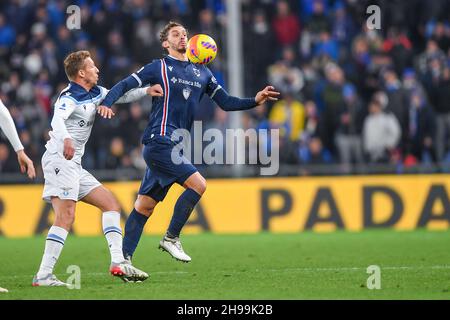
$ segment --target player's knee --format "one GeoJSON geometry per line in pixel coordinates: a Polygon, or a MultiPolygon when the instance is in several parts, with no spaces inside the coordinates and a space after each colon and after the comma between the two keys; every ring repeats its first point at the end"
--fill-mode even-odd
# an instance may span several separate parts
{"type": "Polygon", "coordinates": [[[154,210],[154,206],[153,204],[139,198],[135,201],[135,203],[134,207],[136,211],[145,216],[150,217],[154,210]]]}
{"type": "Polygon", "coordinates": [[[110,200],[106,202],[105,206],[102,211],[104,212],[109,211],[120,212],[121,210],[120,204],[118,203],[117,199],[113,196],[109,199],[110,200]]]}
{"type": "Polygon", "coordinates": [[[57,216],[56,223],[59,224],[67,229],[70,229],[73,224],[75,220],[75,207],[69,206],[68,207],[61,209],[57,216]]]}
{"type": "Polygon", "coordinates": [[[202,176],[201,179],[199,179],[195,185],[194,190],[201,195],[206,191],[207,186],[206,179],[205,180],[202,176]]]}

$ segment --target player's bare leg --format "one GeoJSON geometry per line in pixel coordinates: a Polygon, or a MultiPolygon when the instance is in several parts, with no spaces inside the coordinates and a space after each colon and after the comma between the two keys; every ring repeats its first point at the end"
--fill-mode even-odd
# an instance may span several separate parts
{"type": "Polygon", "coordinates": [[[159,248],[169,253],[176,259],[183,262],[191,262],[191,257],[184,252],[179,236],[182,229],[186,223],[191,213],[203,194],[206,190],[206,181],[202,175],[198,172],[194,172],[184,183],[183,186],[186,189],[176,202],[174,212],[167,233],[160,242],[159,248]]]}
{"type": "Polygon", "coordinates": [[[97,207],[103,212],[102,220],[103,230],[110,250],[111,258],[110,272],[113,276],[117,276],[126,282],[143,281],[148,278],[148,274],[134,267],[125,261],[122,251],[122,230],[120,224],[120,206],[114,195],[107,189],[103,186],[99,186],[94,189],[86,196],[80,201],[82,201],[97,207]]]}
{"type": "Polygon", "coordinates": [[[32,286],[67,286],[67,284],[57,279],[53,272],[54,267],[59,257],[64,245],[67,235],[73,224],[75,217],[75,212],[76,202],[72,200],[64,200],[57,197],[52,197],[51,200],[56,217],[53,225],[49,230],[46,242],[44,253],[38,273],[33,279],[32,286]]]}

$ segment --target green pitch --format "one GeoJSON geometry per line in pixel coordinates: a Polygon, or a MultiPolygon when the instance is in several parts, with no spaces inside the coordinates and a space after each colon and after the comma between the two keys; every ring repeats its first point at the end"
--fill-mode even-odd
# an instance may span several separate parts
{"type": "Polygon", "coordinates": [[[124,283],[108,274],[109,258],[106,241],[103,237],[87,238],[68,237],[55,273],[64,282],[71,275],[65,272],[69,265],[78,265],[81,269],[81,290],[71,290],[64,288],[31,288],[32,277],[39,265],[44,244],[44,237],[28,239],[10,239],[0,238],[0,286],[9,289],[10,293],[0,293],[0,299],[450,299],[450,232],[428,232],[423,230],[411,232],[382,231],[318,233],[238,235],[219,235],[207,234],[184,236],[182,240],[186,251],[194,260],[189,264],[183,264],[157,249],[159,237],[143,237],[134,258],[135,265],[150,274],[150,278],[142,283],[124,283]],[[367,268],[371,265],[378,265],[381,269],[381,290],[368,290],[367,285],[367,268]]]}

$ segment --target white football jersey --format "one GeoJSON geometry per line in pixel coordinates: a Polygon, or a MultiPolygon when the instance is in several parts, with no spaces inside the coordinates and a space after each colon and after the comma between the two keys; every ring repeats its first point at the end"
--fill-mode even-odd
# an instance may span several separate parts
{"type": "MultiPolygon", "coordinates": [[[[46,148],[50,154],[57,153],[63,156],[64,139],[71,138],[75,149],[75,153],[72,162],[80,163],[95,120],[97,109],[105,97],[109,90],[100,86],[94,86],[89,92],[75,82],[71,82],[61,93],[54,106],[54,114],[51,123],[52,129],[49,133],[51,139],[46,143],[46,148]]],[[[130,90],[115,103],[128,103],[139,99],[146,95],[146,88],[130,90]]]]}

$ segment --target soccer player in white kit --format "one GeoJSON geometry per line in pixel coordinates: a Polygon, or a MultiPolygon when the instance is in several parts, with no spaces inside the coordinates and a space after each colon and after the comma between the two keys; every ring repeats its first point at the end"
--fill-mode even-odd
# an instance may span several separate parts
{"type": "MultiPolygon", "coordinates": [[[[78,51],[68,55],[64,62],[64,68],[70,83],[60,94],[54,106],[54,115],[51,122],[50,140],[46,144],[46,151],[42,158],[42,165],[45,181],[43,196],[44,200],[52,203],[56,216],[53,226],[49,229],[42,261],[38,272],[32,282],[32,286],[67,286],[67,284],[57,279],[53,273],[53,269],[60,255],[68,233],[74,221],[76,202],[82,201],[97,207],[103,212],[102,221],[103,232],[107,240],[111,256],[110,274],[118,276],[125,281],[141,281],[147,279],[149,275],[127,263],[123,256],[122,249],[122,232],[120,224],[120,206],[114,195],[95,178],[81,166],[81,159],[84,153],[85,145],[89,138],[96,114],[96,110],[109,90],[97,85],[99,71],[92,60],[88,51],[78,51]]],[[[158,88],[150,87],[130,91],[117,103],[128,103],[139,99],[146,95],[162,95],[158,88]]]]}
{"type": "MultiPolygon", "coordinates": [[[[28,177],[31,179],[35,178],[35,169],[33,163],[24,151],[24,148],[20,140],[12,118],[8,110],[0,99],[0,128],[5,134],[17,154],[19,165],[22,173],[27,172],[28,177]]],[[[4,288],[0,287],[0,293],[4,292],[8,292],[8,290],[4,288]]]]}

